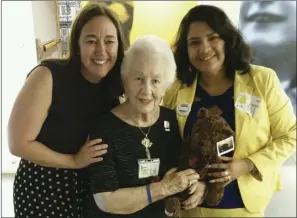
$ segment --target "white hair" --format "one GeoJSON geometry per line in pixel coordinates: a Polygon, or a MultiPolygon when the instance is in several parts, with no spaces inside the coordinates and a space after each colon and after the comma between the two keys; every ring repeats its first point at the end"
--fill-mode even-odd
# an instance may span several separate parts
{"type": "Polygon", "coordinates": [[[123,80],[129,74],[130,70],[133,66],[133,60],[138,57],[144,57],[148,59],[155,58],[162,63],[161,65],[164,70],[165,76],[164,74],[166,89],[170,87],[174,81],[176,77],[176,65],[173,53],[168,43],[164,40],[157,36],[153,35],[148,35],[137,38],[133,43],[125,52],[124,58],[122,62],[121,69],[121,76],[123,80]]]}

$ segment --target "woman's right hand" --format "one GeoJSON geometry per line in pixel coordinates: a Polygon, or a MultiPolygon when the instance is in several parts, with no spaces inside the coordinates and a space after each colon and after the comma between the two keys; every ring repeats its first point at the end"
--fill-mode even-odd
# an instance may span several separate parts
{"type": "Polygon", "coordinates": [[[199,176],[194,169],[189,169],[185,170],[177,172],[176,173],[177,169],[175,167],[167,172],[161,182],[162,185],[164,189],[168,196],[170,196],[176,194],[185,190],[191,186],[194,183],[198,182],[199,176]]]}
{"type": "Polygon", "coordinates": [[[82,168],[86,167],[90,164],[97,162],[99,162],[103,160],[102,156],[101,158],[100,156],[106,153],[107,153],[107,149],[108,145],[106,144],[98,144],[102,142],[102,139],[95,139],[93,140],[87,140],[87,142],[83,145],[78,153],[74,155],[74,162],[75,168],[79,169],[82,168]]]}

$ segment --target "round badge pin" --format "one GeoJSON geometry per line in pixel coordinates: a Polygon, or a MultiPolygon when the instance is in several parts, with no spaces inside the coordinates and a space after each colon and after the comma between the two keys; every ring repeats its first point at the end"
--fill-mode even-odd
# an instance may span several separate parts
{"type": "Polygon", "coordinates": [[[190,110],[190,105],[191,104],[186,103],[178,105],[177,110],[178,115],[185,116],[189,114],[190,110]]]}

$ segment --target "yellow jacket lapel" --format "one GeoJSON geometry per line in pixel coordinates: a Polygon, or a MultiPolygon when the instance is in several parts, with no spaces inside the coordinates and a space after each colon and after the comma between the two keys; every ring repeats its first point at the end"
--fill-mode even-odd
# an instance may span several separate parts
{"type": "Polygon", "coordinates": [[[234,96],[235,117],[235,133],[236,131],[235,140],[235,148],[236,146],[234,157],[236,158],[238,155],[238,150],[240,153],[240,145],[244,144],[244,135],[242,135],[243,132],[247,133],[248,131],[249,130],[245,131],[245,127],[250,125],[248,125],[248,124],[251,119],[250,115],[245,111],[239,108],[235,107],[236,101],[238,101],[238,95],[241,93],[246,93],[250,95],[252,95],[254,91],[254,89],[252,85],[253,79],[252,81],[252,76],[248,73],[240,75],[240,71],[237,71],[235,75],[234,96]]]}
{"type": "Polygon", "coordinates": [[[179,124],[180,132],[180,133],[183,138],[184,133],[184,129],[187,118],[190,112],[195,95],[197,80],[197,78],[196,78],[192,85],[188,87],[187,85],[178,92],[177,101],[177,106],[176,110],[177,114],[177,119],[179,124]],[[188,106],[189,108],[189,109],[186,114],[185,111],[188,106]]]}

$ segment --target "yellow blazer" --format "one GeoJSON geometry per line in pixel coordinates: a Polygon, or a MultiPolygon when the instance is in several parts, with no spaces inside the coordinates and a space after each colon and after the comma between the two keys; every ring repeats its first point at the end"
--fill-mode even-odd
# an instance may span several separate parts
{"type": "MultiPolygon", "coordinates": [[[[280,167],[296,150],[296,120],[290,100],[281,87],[275,72],[271,69],[260,66],[252,65],[249,73],[240,75],[240,71],[236,72],[234,86],[234,101],[238,102],[237,96],[241,93],[246,93],[252,96],[255,96],[261,99],[257,113],[253,117],[242,109],[235,107],[235,146],[234,159],[238,159],[249,158],[255,165],[258,171],[262,177],[262,181],[257,180],[251,173],[243,175],[238,178],[238,183],[241,195],[245,206],[248,211],[252,213],[256,213],[263,212],[270,201],[274,192],[282,188],[280,180],[280,167]]],[[[167,92],[163,100],[163,105],[172,109],[176,109],[183,104],[189,104],[191,108],[194,98],[197,81],[197,77],[194,83],[188,87],[180,82],[180,80],[176,80],[167,92]]],[[[183,114],[177,113],[177,118],[179,125],[181,137],[183,134],[187,115],[183,114]]]]}

